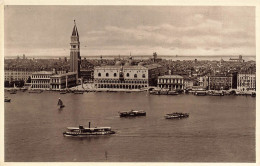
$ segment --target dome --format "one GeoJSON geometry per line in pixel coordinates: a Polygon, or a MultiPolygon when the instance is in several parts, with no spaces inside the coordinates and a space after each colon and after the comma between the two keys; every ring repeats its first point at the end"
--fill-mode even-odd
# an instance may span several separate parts
{"type": "Polygon", "coordinates": [[[122,62],[120,61],[116,61],[115,66],[121,66],[122,64],[122,62]]]}
{"type": "Polygon", "coordinates": [[[129,62],[126,62],[124,66],[130,66],[129,62]]]}
{"type": "Polygon", "coordinates": [[[132,60],[130,60],[124,64],[126,65],[124,66],[131,66],[133,64],[132,60]]]}
{"type": "Polygon", "coordinates": [[[144,62],[140,62],[139,64],[138,62],[138,66],[143,66],[144,64],[144,62]]]}

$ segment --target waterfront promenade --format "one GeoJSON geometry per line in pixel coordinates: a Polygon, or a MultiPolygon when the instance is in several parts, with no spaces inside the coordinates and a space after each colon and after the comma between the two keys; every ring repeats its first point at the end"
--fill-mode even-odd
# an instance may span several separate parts
{"type": "MultiPolygon", "coordinates": [[[[86,83],[88,84],[79,85],[71,88],[65,89],[63,90],[70,92],[78,91],[89,92],[142,92],[152,90],[159,91],[163,91],[166,89],[162,89],[158,87],[151,86],[146,88],[138,89],[121,89],[103,88],[95,88],[94,84],[92,83],[86,83]]],[[[245,91],[240,91],[236,89],[232,89],[228,90],[219,90],[215,92],[220,92],[226,94],[227,94],[233,91],[235,95],[252,95],[252,93],[256,93],[256,91],[255,90],[245,91]]],[[[20,90],[27,89],[25,90],[30,90],[30,87],[26,87],[28,88],[5,88],[6,91],[20,90]]],[[[192,94],[196,92],[196,90],[194,90],[190,89],[192,90],[180,92],[182,93],[184,92],[188,93],[192,93],[192,94]]],[[[214,90],[202,90],[205,91],[207,93],[214,92],[214,90]]],[[[61,90],[51,90],[47,89],[44,91],[54,91],[58,92],[61,90]]]]}

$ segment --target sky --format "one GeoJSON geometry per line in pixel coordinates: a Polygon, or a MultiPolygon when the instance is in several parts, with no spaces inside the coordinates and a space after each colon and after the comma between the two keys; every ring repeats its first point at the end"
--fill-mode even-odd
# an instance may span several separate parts
{"type": "Polygon", "coordinates": [[[81,56],[104,55],[130,55],[150,55],[155,51],[159,55],[240,55],[246,56],[256,54],[255,32],[255,7],[250,7],[200,6],[130,6],[10,6],[5,6],[4,13],[4,24],[4,42],[5,56],[15,56],[24,54],[27,56],[69,56],[70,52],[70,38],[74,24],[73,20],[75,19],[80,38],[80,52],[81,56]]]}

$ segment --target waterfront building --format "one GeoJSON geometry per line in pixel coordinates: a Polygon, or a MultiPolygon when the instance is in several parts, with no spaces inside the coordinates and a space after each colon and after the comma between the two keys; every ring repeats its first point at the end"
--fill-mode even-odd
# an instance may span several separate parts
{"type": "Polygon", "coordinates": [[[232,62],[244,62],[243,58],[242,60],[242,55],[239,55],[239,58],[230,58],[229,61],[232,62]]]}
{"type": "Polygon", "coordinates": [[[72,87],[75,86],[76,86],[77,80],[77,73],[75,72],[67,72],[69,73],[59,74],[51,75],[50,78],[50,89],[53,90],[59,90],[72,87]]]}
{"type": "Polygon", "coordinates": [[[254,74],[246,74],[240,73],[239,75],[238,73],[237,80],[237,89],[241,91],[245,91],[254,90],[255,92],[256,88],[256,75],[254,74]]]}
{"type": "Polygon", "coordinates": [[[166,75],[162,76],[159,76],[158,79],[158,84],[157,86],[161,88],[172,90],[180,90],[184,89],[184,78],[182,76],[176,75],[166,75]]]}
{"type": "Polygon", "coordinates": [[[80,47],[79,36],[77,28],[75,21],[74,19],[74,27],[72,33],[70,47],[71,45],[70,50],[70,71],[73,72],[77,72],[77,78],[81,77],[80,76],[80,65],[81,61],[80,52],[80,47]]]}
{"type": "Polygon", "coordinates": [[[209,90],[228,90],[232,88],[232,77],[230,76],[209,76],[209,90]]]}
{"type": "Polygon", "coordinates": [[[81,78],[82,78],[84,82],[93,82],[94,78],[94,70],[92,69],[81,69],[80,72],[81,78]]]}
{"type": "Polygon", "coordinates": [[[192,88],[194,84],[194,83],[193,79],[188,77],[184,77],[184,89],[192,89],[192,88]]]}
{"type": "Polygon", "coordinates": [[[52,71],[39,71],[41,72],[36,72],[32,73],[31,82],[31,89],[50,89],[50,76],[54,74],[52,71]]]}
{"type": "Polygon", "coordinates": [[[28,78],[30,77],[33,72],[32,71],[22,70],[4,70],[5,76],[5,81],[9,81],[10,82],[14,81],[23,80],[25,82],[27,82],[28,78]]]}
{"type": "Polygon", "coordinates": [[[199,77],[198,78],[198,86],[202,87],[204,89],[208,89],[208,76],[201,76],[199,77]]]}
{"type": "Polygon", "coordinates": [[[105,66],[95,67],[94,70],[94,83],[96,88],[106,88],[127,89],[138,89],[150,86],[156,86],[157,79],[159,75],[163,73],[164,71],[161,65],[154,64],[152,65],[146,65],[145,66],[143,62],[141,62],[137,65],[132,65],[132,64],[128,62],[123,66],[122,62],[118,60],[114,66],[105,66]]]}

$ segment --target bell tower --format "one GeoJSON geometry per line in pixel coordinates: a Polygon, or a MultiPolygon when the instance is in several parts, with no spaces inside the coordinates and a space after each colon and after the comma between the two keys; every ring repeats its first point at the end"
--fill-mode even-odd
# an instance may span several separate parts
{"type": "Polygon", "coordinates": [[[80,45],[78,32],[75,20],[74,21],[74,26],[71,37],[70,50],[70,71],[73,72],[77,72],[77,78],[81,77],[80,76],[80,66],[81,62],[80,51],[80,45]]]}

